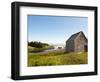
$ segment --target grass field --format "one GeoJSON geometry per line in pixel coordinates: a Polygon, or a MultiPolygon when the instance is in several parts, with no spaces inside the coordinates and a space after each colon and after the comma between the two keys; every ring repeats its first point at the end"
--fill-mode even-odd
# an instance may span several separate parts
{"type": "Polygon", "coordinates": [[[28,52],[32,52],[30,53],[37,52],[41,52],[48,49],[53,49],[55,47],[51,46],[46,46],[42,48],[39,48],[28,46],[28,52]]]}
{"type": "Polygon", "coordinates": [[[62,65],[70,65],[83,64],[87,64],[88,62],[88,57],[87,52],[73,52],[67,53],[62,50],[62,51],[53,52],[49,52],[46,54],[31,53],[30,51],[28,54],[28,66],[47,66],[62,65]]]}

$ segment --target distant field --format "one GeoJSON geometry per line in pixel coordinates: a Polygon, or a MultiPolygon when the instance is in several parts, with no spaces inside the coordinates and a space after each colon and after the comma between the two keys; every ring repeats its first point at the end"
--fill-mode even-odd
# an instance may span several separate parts
{"type": "Polygon", "coordinates": [[[41,54],[29,52],[28,55],[28,66],[46,66],[61,65],[68,65],[83,64],[87,64],[88,62],[88,57],[87,52],[73,52],[67,53],[62,50],[62,51],[53,52],[49,52],[45,54],[41,54]]]}
{"type": "Polygon", "coordinates": [[[28,52],[32,52],[30,53],[37,52],[41,52],[48,49],[53,49],[55,47],[51,46],[46,46],[42,48],[39,48],[28,46],[28,52]]]}

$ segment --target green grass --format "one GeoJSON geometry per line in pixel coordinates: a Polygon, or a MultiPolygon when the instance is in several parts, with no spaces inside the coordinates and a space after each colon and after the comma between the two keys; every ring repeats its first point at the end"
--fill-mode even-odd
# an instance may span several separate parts
{"type": "Polygon", "coordinates": [[[63,51],[59,51],[57,52],[50,52],[46,54],[40,54],[42,55],[33,53],[31,53],[29,51],[28,56],[28,66],[47,66],[62,65],[68,65],[83,64],[87,64],[88,62],[87,58],[88,60],[87,52],[73,52],[67,53],[63,51]]]}
{"type": "Polygon", "coordinates": [[[39,52],[49,49],[53,49],[55,47],[51,46],[46,46],[42,48],[39,48],[28,46],[28,52],[32,52],[30,53],[35,52],[39,52]]]}

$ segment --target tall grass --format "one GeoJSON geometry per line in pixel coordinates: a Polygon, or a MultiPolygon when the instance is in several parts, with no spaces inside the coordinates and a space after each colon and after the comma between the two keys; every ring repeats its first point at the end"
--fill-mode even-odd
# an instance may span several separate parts
{"type": "Polygon", "coordinates": [[[87,52],[83,52],[79,53],[80,52],[75,52],[67,53],[63,51],[60,51],[56,52],[50,52],[46,54],[40,54],[42,55],[33,53],[28,53],[28,66],[46,66],[61,65],[68,65],[83,64],[87,64],[88,63],[88,59],[87,52]]]}

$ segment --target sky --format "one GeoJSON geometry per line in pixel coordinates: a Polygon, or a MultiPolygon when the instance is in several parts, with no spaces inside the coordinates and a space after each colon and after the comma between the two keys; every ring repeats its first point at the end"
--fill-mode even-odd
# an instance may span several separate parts
{"type": "Polygon", "coordinates": [[[83,32],[87,38],[88,36],[87,37],[88,33],[88,19],[87,17],[83,17],[67,16],[54,16],[38,15],[28,15],[28,39],[29,43],[31,41],[38,41],[47,43],[52,44],[65,44],[66,41],[71,35],[80,31],[84,31],[83,32]]]}

